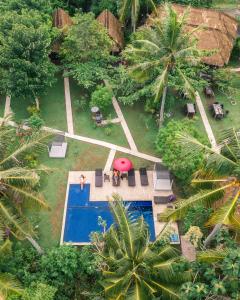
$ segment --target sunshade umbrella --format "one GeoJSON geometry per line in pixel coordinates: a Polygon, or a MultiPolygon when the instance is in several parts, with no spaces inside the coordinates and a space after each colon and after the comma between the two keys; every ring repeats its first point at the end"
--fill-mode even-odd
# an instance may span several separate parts
{"type": "Polygon", "coordinates": [[[117,158],[119,159],[115,159],[113,164],[113,168],[121,172],[125,172],[131,170],[133,167],[132,163],[129,159],[125,158],[117,158]]]}

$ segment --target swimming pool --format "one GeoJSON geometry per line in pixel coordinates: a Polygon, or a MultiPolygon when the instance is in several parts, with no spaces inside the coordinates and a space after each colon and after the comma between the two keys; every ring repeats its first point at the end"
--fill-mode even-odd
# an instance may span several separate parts
{"type": "MultiPolygon", "coordinates": [[[[102,227],[98,225],[98,217],[101,216],[103,220],[105,220],[107,224],[108,229],[113,222],[113,218],[107,201],[89,201],[90,193],[90,185],[86,184],[83,191],[80,190],[80,184],[70,184],[69,188],[65,221],[65,225],[63,238],[63,242],[72,243],[85,243],[90,242],[90,233],[96,231],[101,231],[102,227]]],[[[134,217],[138,217],[142,215],[149,226],[151,240],[155,240],[155,234],[151,201],[124,201],[125,204],[128,205],[129,209],[134,217]]]]}

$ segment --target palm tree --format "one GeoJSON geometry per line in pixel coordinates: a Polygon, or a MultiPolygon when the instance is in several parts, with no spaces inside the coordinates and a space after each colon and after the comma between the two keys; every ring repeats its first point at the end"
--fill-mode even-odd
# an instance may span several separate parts
{"type": "Polygon", "coordinates": [[[130,212],[126,210],[118,195],[113,195],[113,201],[109,202],[115,222],[103,235],[99,241],[94,244],[98,255],[102,258],[103,262],[101,266],[104,278],[102,284],[104,288],[106,299],[133,299],[143,300],[148,299],[152,299],[156,296],[160,295],[165,299],[179,299],[178,288],[182,282],[190,278],[190,272],[181,272],[174,271],[174,267],[180,259],[176,250],[169,246],[162,247],[156,251],[154,249],[155,243],[151,244],[148,227],[141,216],[138,220],[134,219],[130,212]]]}
{"type": "MultiPolygon", "coordinates": [[[[10,294],[14,294],[21,295],[23,290],[21,288],[20,284],[11,274],[5,273],[4,273],[0,271],[0,300],[5,300],[10,294]]],[[[0,258],[2,257],[11,250],[11,242],[7,238],[4,242],[3,239],[3,233],[1,229],[0,231],[0,258]]]]}
{"type": "Polygon", "coordinates": [[[179,141],[183,146],[185,155],[187,155],[190,160],[202,153],[205,159],[204,169],[198,172],[192,182],[201,186],[201,190],[189,198],[184,200],[180,200],[176,202],[176,209],[172,210],[168,209],[163,216],[163,220],[175,220],[182,219],[185,215],[190,207],[196,206],[199,204],[204,204],[210,206],[215,202],[222,199],[224,203],[214,211],[206,225],[209,226],[215,226],[213,230],[204,242],[205,246],[208,246],[212,239],[220,229],[223,224],[237,231],[240,231],[240,201],[240,136],[237,130],[233,128],[224,132],[219,145],[219,149],[213,149],[203,144],[191,136],[185,134],[179,135],[179,141]]]}
{"type": "Polygon", "coordinates": [[[18,139],[16,136],[16,129],[7,126],[6,119],[0,123],[0,218],[2,226],[8,235],[11,234],[17,238],[22,239],[27,238],[41,253],[41,249],[33,239],[34,232],[31,225],[24,215],[22,208],[31,205],[37,204],[39,207],[48,208],[43,196],[35,190],[40,181],[39,173],[46,170],[43,166],[38,169],[31,169],[24,166],[23,157],[27,152],[46,147],[43,143],[43,140],[48,136],[45,134],[36,133],[29,137],[18,139]]]}
{"type": "Polygon", "coordinates": [[[152,19],[152,28],[146,28],[141,31],[144,37],[140,39],[136,39],[132,44],[126,48],[125,53],[127,59],[133,64],[129,69],[133,78],[140,82],[144,82],[153,79],[154,85],[155,102],[158,103],[162,96],[159,122],[161,126],[164,119],[164,108],[169,82],[170,75],[179,77],[180,81],[182,82],[183,90],[190,98],[195,98],[195,92],[190,82],[190,78],[185,73],[183,67],[187,65],[190,66],[195,65],[199,62],[203,52],[197,49],[196,45],[197,41],[193,37],[193,33],[199,29],[199,27],[189,32],[186,32],[185,27],[188,15],[188,10],[185,10],[182,16],[178,16],[170,4],[165,4],[165,17],[161,20],[158,18],[152,19]]]}
{"type": "MultiPolygon", "coordinates": [[[[123,24],[130,12],[131,18],[131,23],[133,32],[137,31],[136,30],[136,26],[140,10],[141,2],[141,0],[122,0],[120,10],[119,9],[120,20],[123,24]]],[[[145,0],[146,3],[149,3],[155,10],[155,6],[152,0],[145,0]]]]}

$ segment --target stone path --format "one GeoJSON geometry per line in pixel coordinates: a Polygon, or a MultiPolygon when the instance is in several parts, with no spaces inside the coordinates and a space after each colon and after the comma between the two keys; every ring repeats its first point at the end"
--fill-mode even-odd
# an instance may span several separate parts
{"type": "Polygon", "coordinates": [[[65,99],[66,109],[67,125],[68,131],[70,134],[74,134],[73,119],[72,110],[71,99],[70,92],[69,79],[68,77],[64,77],[64,85],[65,99]]]}
{"type": "Polygon", "coordinates": [[[192,242],[190,242],[183,237],[185,236],[180,236],[181,244],[182,255],[189,261],[191,262],[196,260],[196,251],[195,247],[190,243],[192,242]]]}
{"type": "Polygon", "coordinates": [[[207,135],[213,149],[219,151],[216,140],[211,127],[205,111],[202,101],[198,92],[196,92],[196,103],[202,119],[207,135]]]}
{"type": "Polygon", "coordinates": [[[10,96],[6,96],[5,107],[4,113],[4,117],[8,116],[11,112],[11,106],[10,108],[11,102],[11,97],[10,96]]]}
{"type": "Polygon", "coordinates": [[[111,149],[109,153],[109,154],[104,170],[105,173],[110,171],[111,169],[112,164],[116,153],[116,150],[115,149],[111,149]]]}
{"type": "MultiPolygon", "coordinates": [[[[132,136],[127,124],[127,123],[124,117],[120,107],[115,96],[112,97],[112,102],[115,110],[119,119],[120,119],[123,130],[125,134],[127,140],[131,149],[135,151],[137,151],[137,147],[132,136]]],[[[104,80],[105,84],[110,90],[112,90],[110,85],[106,79],[105,81],[104,80]]]]}
{"type": "Polygon", "coordinates": [[[113,118],[115,119],[107,120],[103,120],[101,124],[103,125],[114,124],[120,123],[122,121],[118,118],[113,118]]]}

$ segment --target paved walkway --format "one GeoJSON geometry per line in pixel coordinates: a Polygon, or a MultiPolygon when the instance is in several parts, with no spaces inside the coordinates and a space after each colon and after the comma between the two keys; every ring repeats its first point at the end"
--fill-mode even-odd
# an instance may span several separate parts
{"type": "MultiPolygon", "coordinates": [[[[60,130],[44,126],[42,130],[57,134],[58,133],[64,134],[66,137],[84,142],[100,146],[107,148],[111,150],[112,149],[121,152],[138,157],[149,161],[156,162],[163,162],[160,158],[136,151],[130,149],[100,140],[95,139],[77,135],[71,134],[67,132],[60,131],[60,130]]],[[[12,121],[8,121],[8,124],[12,126],[17,127],[16,123],[12,121]]],[[[23,129],[29,129],[29,127],[27,126],[23,126],[23,129]]],[[[0,121],[4,120],[0,117],[0,121]]]]}
{"type": "Polygon", "coordinates": [[[8,116],[11,112],[11,105],[10,107],[11,103],[11,97],[10,96],[6,96],[5,107],[4,113],[4,117],[8,116]]]}
{"type": "MultiPolygon", "coordinates": [[[[137,147],[132,136],[127,124],[127,123],[123,115],[120,107],[115,96],[112,97],[112,102],[115,110],[119,119],[120,119],[123,130],[125,134],[127,140],[131,149],[135,151],[137,151],[137,147]]],[[[104,80],[105,84],[110,90],[112,90],[110,85],[106,79],[105,81],[104,80]]]]}
{"type": "Polygon", "coordinates": [[[111,168],[116,152],[116,150],[115,149],[111,149],[109,153],[109,155],[104,169],[104,173],[108,172],[112,169],[111,168]]]}
{"type": "Polygon", "coordinates": [[[194,246],[187,240],[186,240],[184,236],[180,236],[181,244],[182,255],[189,261],[191,262],[196,260],[196,250],[194,246]]]}
{"type": "Polygon", "coordinates": [[[67,125],[68,131],[70,134],[74,134],[73,119],[72,111],[71,98],[70,94],[69,79],[68,77],[64,77],[64,85],[65,99],[66,109],[67,125]]]}
{"type": "Polygon", "coordinates": [[[196,92],[196,103],[198,107],[198,109],[200,113],[204,126],[207,133],[207,135],[213,149],[219,151],[219,148],[217,147],[217,143],[211,127],[205,111],[202,101],[198,92],[196,92]]]}

